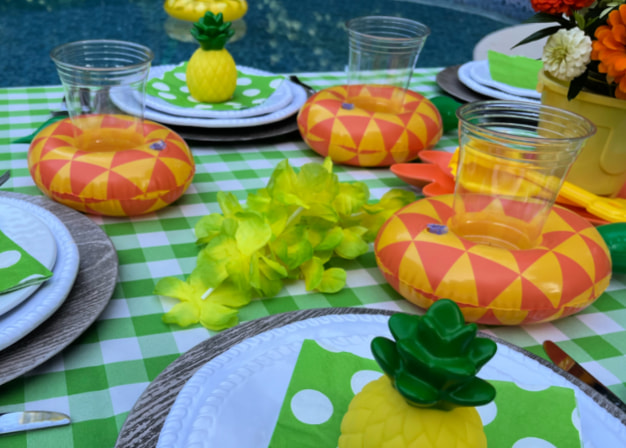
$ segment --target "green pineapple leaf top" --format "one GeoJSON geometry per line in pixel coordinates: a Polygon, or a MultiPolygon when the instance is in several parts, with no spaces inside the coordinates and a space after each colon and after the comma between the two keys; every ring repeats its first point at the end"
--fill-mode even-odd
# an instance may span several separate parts
{"type": "Polygon", "coordinates": [[[234,32],[230,22],[223,22],[223,17],[221,12],[216,15],[209,11],[207,11],[204,16],[194,23],[191,33],[201,46],[203,50],[219,50],[223,49],[228,40],[233,36],[234,32]]]}
{"type": "Polygon", "coordinates": [[[456,303],[448,299],[442,299],[435,302],[423,317],[400,313],[390,316],[389,327],[395,341],[382,337],[374,338],[371,345],[373,355],[383,370],[391,379],[398,392],[412,405],[419,407],[434,407],[447,410],[459,406],[479,406],[494,400],[495,390],[492,385],[476,376],[481,367],[495,355],[497,345],[493,340],[485,338],[476,338],[477,327],[474,323],[466,324],[459,308],[456,303]]]}

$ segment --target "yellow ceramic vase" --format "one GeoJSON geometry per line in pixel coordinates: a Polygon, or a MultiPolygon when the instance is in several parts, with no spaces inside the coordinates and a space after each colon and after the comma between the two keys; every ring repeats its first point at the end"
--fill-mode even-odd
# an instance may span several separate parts
{"type": "Polygon", "coordinates": [[[539,77],[538,89],[542,94],[542,103],[548,105],[561,108],[584,116],[593,122],[597,128],[597,133],[588,140],[570,171],[567,180],[576,185],[596,194],[609,197],[616,196],[624,185],[626,178],[626,101],[585,91],[581,92],[570,102],[567,98],[568,84],[557,80],[544,72],[540,72],[539,77]]]}

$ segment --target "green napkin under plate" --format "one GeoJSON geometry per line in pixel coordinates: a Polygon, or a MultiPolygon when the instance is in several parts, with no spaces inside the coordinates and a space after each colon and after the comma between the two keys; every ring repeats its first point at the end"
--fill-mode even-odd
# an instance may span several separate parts
{"type": "Polygon", "coordinates": [[[46,127],[54,123],[63,119],[68,118],[69,115],[65,114],[58,114],[53,116],[44,122],[34,131],[30,134],[15,139],[12,143],[31,143],[38,133],[46,127]]]}
{"type": "Polygon", "coordinates": [[[29,286],[41,283],[48,279],[52,276],[52,272],[1,231],[0,232],[0,300],[2,300],[2,294],[14,291],[29,286]]]}
{"type": "MultiPolygon", "coordinates": [[[[269,448],[336,448],[340,433],[341,421],[354,394],[370,381],[379,377],[382,373],[377,363],[373,360],[363,358],[347,352],[329,352],[312,340],[304,340],[279,415],[272,437],[269,448]]],[[[567,448],[580,447],[580,435],[573,421],[578,418],[575,395],[572,389],[554,386],[536,391],[524,389],[513,383],[502,381],[491,381],[497,392],[495,401],[478,409],[484,424],[489,448],[500,448],[549,446],[567,448]]]]}
{"type": "Polygon", "coordinates": [[[257,106],[263,104],[276,90],[284,81],[284,77],[277,75],[262,75],[244,72],[238,69],[237,85],[233,96],[230,100],[220,103],[202,103],[196,100],[190,95],[186,82],[186,71],[187,61],[165,72],[161,76],[150,79],[147,84],[146,93],[151,96],[165,101],[173,106],[198,110],[231,111],[240,110],[257,106]]]}
{"type": "Polygon", "coordinates": [[[543,65],[542,61],[522,56],[511,56],[490,50],[489,49],[488,54],[489,71],[493,80],[515,87],[535,90],[538,83],[538,76],[543,65]]]}

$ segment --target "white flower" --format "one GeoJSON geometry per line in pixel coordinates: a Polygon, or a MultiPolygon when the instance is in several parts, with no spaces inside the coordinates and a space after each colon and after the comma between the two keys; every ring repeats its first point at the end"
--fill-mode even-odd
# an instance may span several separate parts
{"type": "Polygon", "coordinates": [[[549,37],[544,47],[542,59],[544,66],[544,70],[558,79],[565,81],[570,81],[580,75],[585,71],[587,65],[590,61],[590,57],[592,48],[591,40],[580,28],[574,28],[567,30],[561,29],[549,37]]]}

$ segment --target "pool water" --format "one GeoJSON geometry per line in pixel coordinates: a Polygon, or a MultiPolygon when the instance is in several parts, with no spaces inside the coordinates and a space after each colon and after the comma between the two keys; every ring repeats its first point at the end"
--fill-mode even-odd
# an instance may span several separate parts
{"type": "MultiPolygon", "coordinates": [[[[348,19],[365,15],[392,15],[414,19],[430,26],[431,33],[417,63],[418,67],[436,67],[458,64],[471,60],[473,47],[484,35],[520,21],[520,17],[511,17],[492,11],[480,11],[470,5],[456,5],[439,0],[436,7],[414,0],[249,0],[249,10],[242,20],[233,24],[238,34],[227,46],[238,64],[278,73],[317,71],[343,71],[348,59],[347,36],[344,25],[348,19]]],[[[186,31],[165,13],[162,0],[3,0],[0,4],[0,36],[3,42],[0,48],[0,86],[26,86],[60,84],[49,53],[56,46],[73,40],[104,38],[130,40],[151,47],[155,54],[153,65],[178,63],[188,59],[198,45],[186,38],[186,31]]],[[[511,7],[511,13],[521,14],[511,7]]]]}

